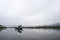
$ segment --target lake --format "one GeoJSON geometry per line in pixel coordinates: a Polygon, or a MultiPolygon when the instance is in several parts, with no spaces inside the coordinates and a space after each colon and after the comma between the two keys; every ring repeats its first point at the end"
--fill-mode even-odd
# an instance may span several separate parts
{"type": "Polygon", "coordinates": [[[0,40],[60,40],[60,29],[33,29],[29,28],[31,29],[26,28],[25,30],[24,27],[22,31],[21,29],[20,31],[14,28],[8,28],[4,29],[1,29],[0,32],[0,40]]]}

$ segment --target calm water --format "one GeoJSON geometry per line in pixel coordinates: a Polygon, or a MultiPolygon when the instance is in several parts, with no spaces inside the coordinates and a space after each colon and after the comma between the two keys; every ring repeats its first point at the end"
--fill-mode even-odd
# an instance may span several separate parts
{"type": "Polygon", "coordinates": [[[8,29],[4,29],[0,30],[0,40],[60,40],[60,29],[24,29],[20,31],[13,28],[6,28],[8,29]]]}

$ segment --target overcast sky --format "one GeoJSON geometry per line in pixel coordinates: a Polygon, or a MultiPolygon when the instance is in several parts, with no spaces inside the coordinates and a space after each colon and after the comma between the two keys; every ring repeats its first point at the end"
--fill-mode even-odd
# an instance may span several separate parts
{"type": "Polygon", "coordinates": [[[24,26],[30,26],[41,25],[45,25],[52,24],[58,22],[60,22],[60,0],[0,0],[0,24],[10,26],[14,26],[12,25],[16,26],[22,24],[24,26]]]}

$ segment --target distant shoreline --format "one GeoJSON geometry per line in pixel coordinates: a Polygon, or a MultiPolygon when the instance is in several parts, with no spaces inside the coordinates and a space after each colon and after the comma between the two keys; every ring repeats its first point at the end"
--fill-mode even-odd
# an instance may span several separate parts
{"type": "MultiPolygon", "coordinates": [[[[23,28],[27,28],[38,29],[60,29],[60,26],[40,26],[42,27],[38,26],[40,27],[37,26],[35,27],[21,27],[23,28]]],[[[16,27],[6,27],[9,28],[18,28],[16,27]]]]}
{"type": "MultiPolygon", "coordinates": [[[[38,29],[60,29],[60,26],[37,26],[25,27],[22,26],[22,28],[27,28],[38,29]]],[[[18,28],[16,27],[0,27],[1,28],[18,28]]]]}

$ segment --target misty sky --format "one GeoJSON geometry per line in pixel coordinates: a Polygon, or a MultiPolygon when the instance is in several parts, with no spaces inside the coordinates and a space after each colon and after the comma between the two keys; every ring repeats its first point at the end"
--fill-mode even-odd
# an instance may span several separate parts
{"type": "Polygon", "coordinates": [[[41,25],[47,25],[52,24],[58,22],[60,22],[60,0],[0,0],[0,24],[10,26],[14,26],[12,25],[16,26],[22,24],[24,26],[28,26],[41,25]]]}

